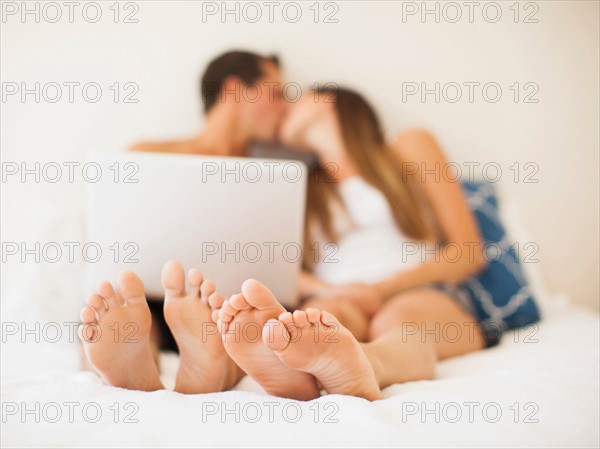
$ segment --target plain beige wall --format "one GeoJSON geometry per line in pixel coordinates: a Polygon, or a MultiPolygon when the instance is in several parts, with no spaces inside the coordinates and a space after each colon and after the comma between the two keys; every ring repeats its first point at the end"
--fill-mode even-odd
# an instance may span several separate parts
{"type": "MultiPolygon", "coordinates": [[[[10,99],[2,103],[2,161],[83,161],[88,151],[119,151],[139,139],[190,136],[202,122],[197,91],[197,76],[211,56],[233,47],[276,52],[282,56],[288,80],[307,86],[317,81],[345,83],[361,90],[374,102],[390,135],[412,126],[425,127],[434,132],[452,160],[459,162],[497,163],[504,170],[499,186],[515,202],[538,246],[540,265],[550,290],[568,292],[575,301],[598,307],[599,239],[599,2],[536,2],[534,7],[521,1],[519,23],[514,22],[513,2],[499,2],[503,17],[493,24],[494,6],[480,1],[470,24],[465,2],[457,2],[464,17],[456,23],[449,22],[457,11],[440,2],[440,23],[430,14],[424,23],[417,15],[402,15],[422,2],[336,2],[334,6],[321,4],[319,23],[314,23],[311,2],[301,4],[302,18],[291,24],[278,12],[270,24],[263,2],[263,18],[256,24],[229,15],[223,24],[218,15],[202,17],[202,2],[138,2],[137,23],[114,23],[108,3],[102,3],[103,18],[94,24],[86,22],[77,10],[72,24],[64,17],[56,23],[35,23],[30,16],[25,24],[16,16],[6,16],[1,30],[2,82],[97,82],[104,87],[104,99],[93,105],[77,97],[74,103],[21,102],[10,99]],[[402,102],[403,83],[456,83],[499,83],[503,96],[496,104],[485,101],[478,89],[473,101],[435,102],[430,94],[423,103],[415,95],[402,102]],[[116,81],[139,84],[138,104],[110,103],[108,87],[116,81]],[[509,167],[516,161],[524,171],[523,163],[534,162],[539,168],[536,185],[514,181],[509,167]],[[527,81],[538,85],[537,103],[514,102],[510,88],[517,81],[523,86],[527,81]],[[325,14],[337,8],[336,23],[323,23],[325,14]],[[524,23],[525,16],[533,11],[538,23],[524,23]]],[[[84,188],[66,183],[47,185],[6,183],[2,187],[2,241],[28,240],[39,207],[84,207],[84,188]]]]}

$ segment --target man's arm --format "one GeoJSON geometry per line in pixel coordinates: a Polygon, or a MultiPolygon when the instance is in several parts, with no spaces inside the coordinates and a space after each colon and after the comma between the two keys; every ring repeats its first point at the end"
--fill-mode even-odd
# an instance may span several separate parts
{"type": "Polygon", "coordinates": [[[150,142],[141,142],[130,147],[129,151],[153,152],[172,153],[193,153],[193,140],[185,140],[187,141],[182,141],[150,142]]]}

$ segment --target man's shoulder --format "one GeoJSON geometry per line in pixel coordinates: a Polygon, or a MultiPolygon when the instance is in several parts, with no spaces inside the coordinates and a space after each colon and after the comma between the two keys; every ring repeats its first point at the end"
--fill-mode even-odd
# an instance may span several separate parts
{"type": "Polygon", "coordinates": [[[128,149],[131,151],[154,152],[177,153],[189,153],[193,147],[194,141],[195,140],[190,139],[186,140],[177,140],[157,142],[139,142],[128,149]]]}

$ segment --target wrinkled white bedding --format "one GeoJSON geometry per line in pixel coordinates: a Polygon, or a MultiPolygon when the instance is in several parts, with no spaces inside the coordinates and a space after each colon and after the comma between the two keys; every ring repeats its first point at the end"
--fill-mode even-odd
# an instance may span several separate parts
{"type": "MultiPolygon", "coordinates": [[[[4,332],[2,359],[2,447],[232,447],[369,446],[408,447],[443,446],[472,447],[490,445],[497,447],[599,447],[599,322],[597,313],[563,303],[559,306],[537,327],[506,334],[501,346],[439,363],[436,380],[393,385],[385,390],[385,399],[372,403],[352,397],[326,396],[314,401],[302,403],[266,396],[251,379],[245,378],[233,392],[186,396],[170,391],[148,393],[129,391],[103,385],[95,375],[78,371],[77,343],[70,344],[66,336],[56,343],[36,342],[23,333],[4,332]]],[[[171,385],[178,358],[172,354],[163,354],[164,381],[171,385]]],[[[48,326],[46,340],[54,340],[55,335],[48,326]]],[[[12,322],[3,315],[3,323],[12,322]]]]}
{"type": "MultiPolygon", "coordinates": [[[[1,447],[435,447],[599,447],[599,426],[599,318],[597,312],[571,305],[565,297],[548,295],[534,264],[524,265],[541,306],[543,320],[539,326],[508,333],[498,347],[439,363],[436,380],[393,385],[384,391],[384,399],[373,403],[352,397],[326,396],[306,404],[265,395],[251,379],[244,379],[233,392],[184,396],[170,391],[143,393],[104,386],[93,373],[79,371],[79,344],[70,332],[83,300],[77,281],[83,279],[83,268],[76,264],[17,264],[12,267],[2,265],[2,347],[0,352],[2,417],[1,447]]],[[[82,241],[77,216],[50,204],[35,208],[37,218],[30,220],[32,228],[25,233],[42,241],[82,241]]],[[[178,357],[165,353],[162,358],[165,384],[172,385],[178,357]]],[[[507,219],[522,241],[529,241],[513,222],[507,219]]]]}

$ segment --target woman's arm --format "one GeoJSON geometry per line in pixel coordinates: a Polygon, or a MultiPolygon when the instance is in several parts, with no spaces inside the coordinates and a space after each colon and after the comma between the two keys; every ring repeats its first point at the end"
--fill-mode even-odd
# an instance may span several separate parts
{"type": "Polygon", "coordinates": [[[425,131],[418,130],[402,134],[393,144],[401,159],[411,171],[406,172],[409,182],[414,182],[424,194],[432,210],[434,219],[447,245],[451,244],[455,248],[447,247],[447,253],[443,254],[443,247],[438,247],[436,253],[432,255],[430,260],[411,269],[402,271],[391,277],[375,284],[374,287],[384,300],[403,290],[440,282],[458,283],[481,270],[486,264],[483,255],[483,245],[476,221],[465,199],[460,183],[451,181],[457,177],[449,170],[444,170],[448,163],[442,151],[432,136],[425,131]],[[415,169],[418,171],[414,174],[410,175],[415,169]],[[461,251],[456,251],[457,246],[461,251]]]}
{"type": "Polygon", "coordinates": [[[323,293],[329,290],[332,287],[327,283],[313,274],[309,272],[305,271],[301,271],[299,279],[299,294],[301,298],[305,298],[311,296],[323,293]]]}

